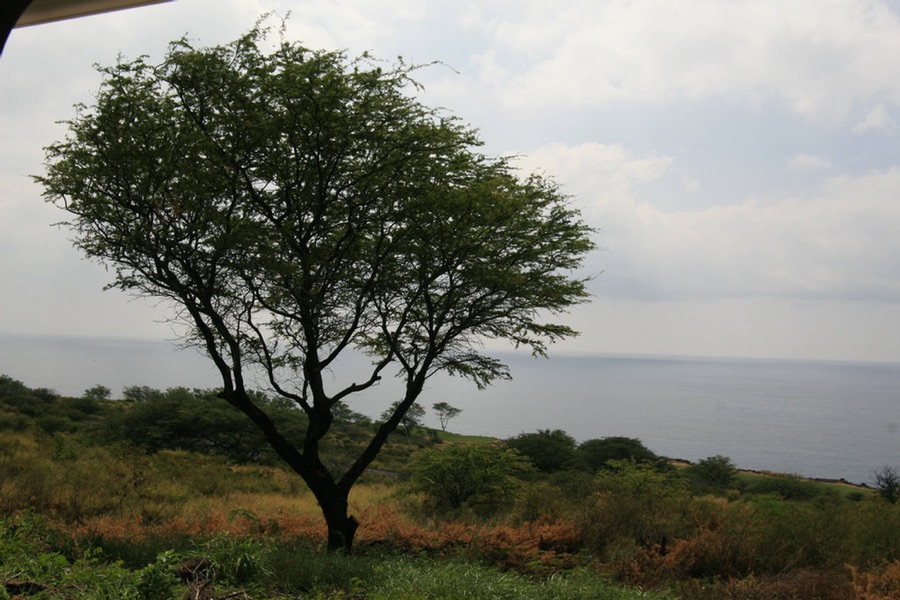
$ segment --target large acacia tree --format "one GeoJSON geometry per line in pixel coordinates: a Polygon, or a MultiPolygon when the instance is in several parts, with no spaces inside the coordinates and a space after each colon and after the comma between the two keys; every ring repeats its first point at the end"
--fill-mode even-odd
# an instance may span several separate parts
{"type": "Polygon", "coordinates": [[[505,159],[483,156],[477,133],[443,111],[426,107],[413,97],[412,68],[402,63],[387,68],[365,56],[353,60],[339,52],[314,51],[284,40],[269,45],[266,29],[259,26],[229,45],[198,49],[185,40],[173,42],[160,65],[139,57],[100,69],[104,79],[92,106],[78,106],[66,139],[46,149],[45,198],[68,211],[76,247],[114,270],[113,288],[168,301],[187,341],[205,350],[222,376],[222,397],[252,420],[281,458],[305,480],[324,512],[330,550],[350,549],[358,521],[348,514],[347,494],[422,392],[428,378],[441,371],[468,377],[480,387],[509,376],[506,366],[481,351],[483,339],[505,339],[543,355],[549,342],[576,333],[553,317],[587,297],[583,281],[572,274],[592,246],[590,231],[553,182],[538,176],[519,177],[505,159]],[[349,468],[334,473],[321,461],[320,447],[342,402],[369,389],[387,373],[399,375],[405,384],[399,402],[349,468]],[[294,403],[309,419],[303,440],[289,439],[248,390],[253,373],[263,373],[273,391],[294,403]],[[353,349],[370,355],[371,367],[361,378],[342,380],[336,360],[353,349]]]}

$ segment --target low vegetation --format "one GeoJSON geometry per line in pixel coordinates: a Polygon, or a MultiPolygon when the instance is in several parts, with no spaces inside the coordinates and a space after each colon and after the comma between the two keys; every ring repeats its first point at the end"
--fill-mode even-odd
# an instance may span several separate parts
{"type": "MultiPolygon", "coordinates": [[[[469,440],[412,426],[392,435],[380,460],[350,496],[351,505],[361,521],[353,555],[328,555],[319,506],[300,479],[282,468],[240,419],[229,421],[232,409],[205,390],[130,390],[134,397],[124,402],[93,393],[71,399],[0,376],[0,584],[0,597],[145,599],[198,598],[447,599],[452,598],[682,599],[881,600],[900,597],[900,505],[875,489],[829,485],[788,475],[739,473],[727,457],[714,456],[694,464],[671,464],[631,438],[609,438],[578,443],[562,431],[544,430],[505,440],[469,440]],[[529,451],[549,439],[552,457],[538,463],[529,451]]],[[[347,412],[324,456],[337,463],[375,426],[362,416],[347,412]]]]}

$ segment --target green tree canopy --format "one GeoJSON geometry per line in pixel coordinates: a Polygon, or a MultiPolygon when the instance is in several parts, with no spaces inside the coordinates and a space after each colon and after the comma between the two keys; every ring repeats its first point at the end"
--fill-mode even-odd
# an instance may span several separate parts
{"type": "Polygon", "coordinates": [[[590,468],[595,471],[606,468],[611,461],[633,461],[639,463],[658,463],[661,458],[645,446],[639,439],[619,436],[612,436],[599,439],[592,439],[582,442],[578,447],[578,452],[590,468]]]}
{"type": "MultiPolygon", "coordinates": [[[[106,426],[107,437],[128,442],[148,453],[169,449],[218,454],[238,463],[269,462],[273,459],[271,449],[259,430],[243,414],[217,395],[217,390],[203,390],[178,387],[162,391],[144,387],[130,386],[126,390],[140,393],[144,400],[137,402],[126,410],[110,418],[106,426]]],[[[278,399],[272,399],[253,391],[254,403],[264,408],[270,415],[277,416],[282,434],[296,443],[302,442],[306,415],[278,399]]]]}
{"type": "Polygon", "coordinates": [[[103,385],[97,384],[84,391],[82,398],[93,400],[108,400],[112,393],[110,389],[103,385]]]}
{"type": "MultiPolygon", "coordinates": [[[[422,420],[425,414],[425,410],[420,404],[413,404],[403,415],[399,423],[404,429],[407,436],[411,436],[414,428],[423,426],[422,420]]],[[[384,422],[390,420],[397,410],[401,401],[395,401],[387,410],[382,413],[381,418],[384,422]]]]}
{"type": "Polygon", "coordinates": [[[446,431],[447,426],[450,420],[451,420],[460,414],[463,410],[453,406],[446,402],[439,402],[433,404],[432,408],[437,412],[442,431],[446,431]]]}
{"type": "Polygon", "coordinates": [[[146,402],[160,399],[165,394],[160,390],[155,389],[148,386],[133,385],[123,387],[122,396],[124,400],[132,402],[146,402]]]}
{"type": "Polygon", "coordinates": [[[465,506],[477,513],[488,513],[502,505],[513,497],[516,487],[516,476],[528,472],[531,468],[528,460],[515,451],[493,444],[476,444],[459,443],[442,445],[422,450],[413,455],[410,465],[410,484],[414,490],[424,493],[437,509],[454,511],[465,506]]]}
{"type": "Polygon", "coordinates": [[[892,466],[884,466],[879,469],[873,471],[873,476],[874,484],[880,496],[890,503],[895,505],[900,499],[900,474],[896,468],[892,466]]]}
{"type": "Polygon", "coordinates": [[[558,429],[554,430],[545,429],[530,433],[523,433],[505,441],[508,447],[515,450],[529,459],[538,470],[545,473],[552,473],[567,470],[578,470],[584,468],[584,463],[576,450],[576,440],[564,431],[558,429]]]}
{"type": "Polygon", "coordinates": [[[174,41],[161,64],[144,57],[100,69],[103,81],[92,106],[79,106],[65,140],[48,147],[44,196],[68,212],[77,248],[114,270],[113,288],[169,301],[173,321],[181,324],[184,340],[205,350],[222,376],[222,397],[253,421],[279,456],[305,480],[321,505],[329,530],[329,549],[350,548],[357,522],[346,513],[348,492],[420,395],[428,379],[440,370],[467,377],[480,386],[510,375],[504,363],[482,352],[484,338],[503,339],[543,355],[549,343],[576,333],[554,317],[587,297],[583,279],[571,275],[592,248],[591,232],[554,182],[539,176],[520,177],[505,159],[484,156],[476,132],[445,112],[424,106],[410,94],[416,88],[409,65],[386,66],[365,56],[353,60],[340,52],[315,51],[284,40],[269,47],[266,29],[258,25],[234,43],[198,49],[185,40],[174,41]],[[319,444],[330,430],[337,404],[376,385],[385,372],[395,372],[404,382],[402,398],[363,451],[345,471],[331,472],[319,457],[319,444]],[[278,421],[246,391],[256,374],[305,413],[309,423],[301,444],[285,438],[278,421]],[[372,359],[370,372],[352,379],[337,368],[338,358],[353,347],[367,352],[372,359]]]}
{"type": "Polygon", "coordinates": [[[716,455],[701,460],[687,468],[687,474],[691,480],[703,486],[715,489],[725,489],[734,481],[737,475],[737,469],[729,457],[720,455],[716,455]]]}

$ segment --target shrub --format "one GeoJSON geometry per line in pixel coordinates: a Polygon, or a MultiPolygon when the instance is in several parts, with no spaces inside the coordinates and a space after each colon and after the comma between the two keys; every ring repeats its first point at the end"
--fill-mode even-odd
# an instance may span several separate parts
{"type": "Polygon", "coordinates": [[[546,482],[536,481],[525,486],[517,496],[510,516],[513,522],[520,524],[542,518],[560,518],[567,515],[571,510],[570,497],[563,494],[559,488],[546,482]]]}
{"type": "Polygon", "coordinates": [[[836,498],[839,494],[832,489],[812,481],[805,480],[796,475],[782,474],[773,474],[755,478],[751,483],[745,485],[745,491],[755,494],[774,494],[785,500],[805,501],[820,498],[836,498]]]}
{"type": "Polygon", "coordinates": [[[51,434],[65,432],[74,432],[77,428],[74,423],[65,417],[53,414],[46,414],[38,417],[36,421],[39,428],[46,433],[51,434]]]}
{"type": "Polygon", "coordinates": [[[98,384],[84,391],[82,398],[89,400],[107,400],[111,395],[111,390],[106,386],[98,384]]]}
{"type": "Polygon", "coordinates": [[[224,532],[211,537],[203,546],[203,554],[211,560],[213,573],[216,578],[222,578],[233,584],[242,585],[259,577],[270,573],[268,563],[269,551],[263,544],[249,537],[238,538],[224,532]]]}
{"type": "Polygon", "coordinates": [[[873,472],[873,477],[875,486],[880,496],[890,503],[894,504],[900,501],[900,474],[897,469],[891,466],[885,466],[873,472]]]}
{"type": "Polygon", "coordinates": [[[515,476],[529,471],[528,462],[514,450],[506,449],[494,444],[446,444],[422,450],[414,454],[410,462],[410,482],[412,489],[426,495],[438,510],[453,511],[466,507],[479,514],[488,514],[511,500],[517,487],[515,476]]]}
{"type": "Polygon", "coordinates": [[[849,542],[852,531],[847,502],[842,501],[831,503],[800,501],[788,501],[771,498],[766,498],[751,502],[756,517],[753,527],[749,534],[751,542],[756,549],[756,567],[763,572],[775,574],[795,568],[839,568],[852,557],[853,551],[849,542]]]}
{"type": "Polygon", "coordinates": [[[277,590],[295,597],[327,597],[323,595],[314,596],[309,592],[356,587],[359,582],[371,580],[378,565],[384,562],[384,557],[371,557],[359,554],[325,554],[312,551],[307,547],[281,543],[273,549],[268,563],[271,567],[269,579],[277,590]]]}
{"type": "Polygon", "coordinates": [[[665,546],[676,538],[685,537],[695,528],[690,513],[692,500],[685,481],[670,472],[660,472],[651,465],[620,461],[613,461],[608,465],[616,470],[603,473],[598,479],[599,492],[583,516],[581,525],[588,549],[603,555],[617,546],[626,548],[635,546],[642,547],[665,546]]]}
{"type": "Polygon", "coordinates": [[[563,431],[546,429],[531,433],[523,433],[505,441],[508,447],[519,452],[523,456],[529,459],[539,472],[552,473],[565,470],[586,468],[584,461],[577,451],[575,439],[563,431]]]}
{"type": "MultiPolygon", "coordinates": [[[[184,450],[221,455],[237,463],[260,462],[275,462],[274,453],[259,430],[242,414],[218,396],[214,390],[189,390],[185,388],[172,388],[164,392],[132,386],[125,389],[129,396],[138,400],[127,410],[106,422],[106,433],[109,438],[128,442],[149,453],[165,450],[184,450]]],[[[284,434],[294,439],[302,439],[304,420],[301,412],[260,396],[259,403],[271,409],[270,413],[278,415],[279,422],[284,423],[284,434]]]]}
{"type": "Polygon", "coordinates": [[[656,463],[661,461],[660,457],[646,447],[639,439],[613,436],[600,439],[590,439],[580,444],[577,449],[583,461],[589,466],[591,470],[596,471],[607,468],[610,461],[632,461],[636,463],[656,463]]]}
{"type": "MultiPolygon", "coordinates": [[[[711,581],[697,580],[681,582],[674,587],[679,597],[694,600],[761,600],[846,600],[853,597],[859,600],[875,600],[875,597],[853,596],[848,582],[838,574],[833,572],[808,569],[798,569],[776,575],[754,576],[742,578],[730,578],[711,581]]],[[[879,595],[878,600],[887,600],[879,595]]]]}
{"type": "Polygon", "coordinates": [[[170,550],[158,554],[155,561],[142,568],[135,573],[135,585],[141,600],[166,600],[173,597],[172,589],[178,582],[173,569],[180,561],[179,555],[170,550]]]}
{"type": "Polygon", "coordinates": [[[851,566],[852,580],[852,586],[855,596],[859,600],[881,600],[900,597],[900,561],[894,561],[872,572],[865,573],[851,566]]]}
{"type": "Polygon", "coordinates": [[[737,471],[730,458],[720,455],[716,455],[702,460],[686,469],[686,474],[693,483],[702,487],[710,488],[720,490],[727,488],[735,479],[737,471]]]}
{"type": "Polygon", "coordinates": [[[31,390],[21,382],[6,375],[0,375],[0,398],[4,399],[8,397],[30,395],[31,390]]]}

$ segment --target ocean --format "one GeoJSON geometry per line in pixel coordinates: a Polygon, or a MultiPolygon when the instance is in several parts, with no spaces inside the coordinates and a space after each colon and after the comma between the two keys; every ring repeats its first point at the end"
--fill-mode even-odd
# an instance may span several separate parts
{"type": "MultiPolygon", "coordinates": [[[[426,424],[439,425],[430,407],[441,400],[463,410],[447,428],[460,433],[504,438],[541,429],[562,429],[578,440],[616,436],[636,437],[657,454],[694,461],[714,455],[728,456],[739,467],[862,483],[871,481],[872,470],[888,465],[900,465],[900,364],[578,355],[553,355],[547,360],[520,354],[497,353],[509,366],[514,380],[498,382],[481,392],[466,381],[440,376],[431,380],[420,401],[428,410],[426,424]]],[[[63,394],[77,396],[95,384],[106,385],[117,398],[125,385],[146,385],[161,389],[178,386],[207,388],[216,386],[216,375],[210,362],[193,349],[177,350],[172,343],[146,340],[23,336],[0,336],[0,371],[33,387],[52,388],[63,394]]],[[[372,392],[351,402],[352,409],[375,418],[400,394],[399,381],[387,378],[372,392]]]]}

